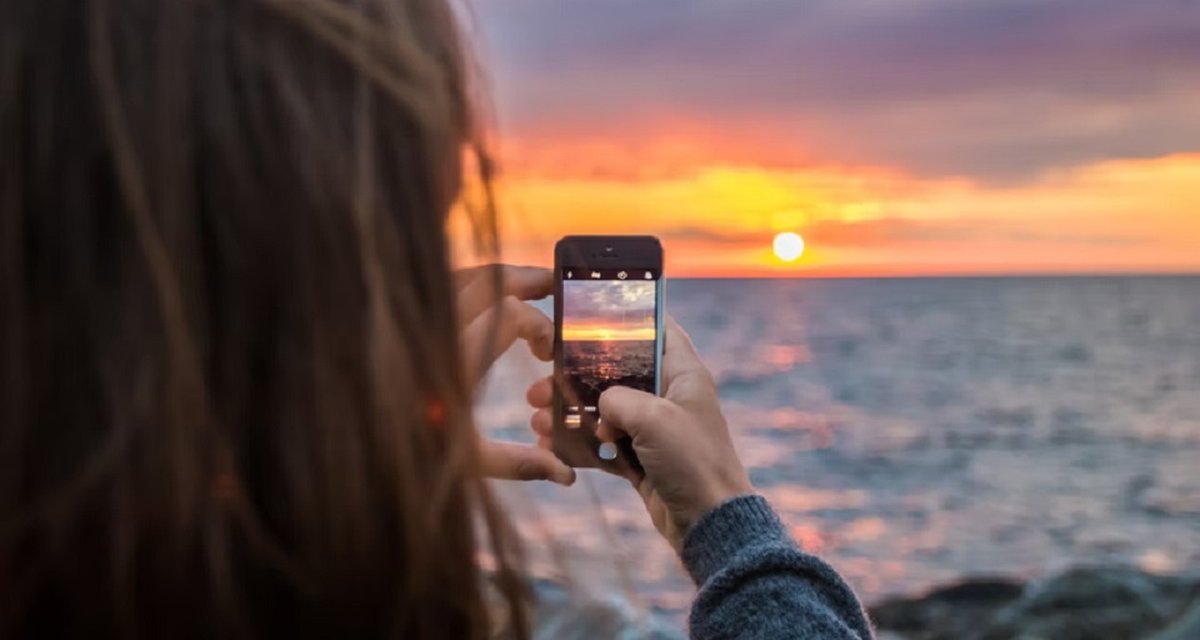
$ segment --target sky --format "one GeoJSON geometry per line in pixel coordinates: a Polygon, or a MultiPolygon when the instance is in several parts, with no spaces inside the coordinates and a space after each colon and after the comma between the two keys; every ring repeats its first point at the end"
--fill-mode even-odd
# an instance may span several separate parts
{"type": "Polygon", "coordinates": [[[670,276],[877,276],[934,274],[1200,272],[1200,0],[475,0],[471,31],[489,91],[501,174],[497,184],[506,260],[548,264],[554,240],[567,233],[650,233],[663,239],[670,276]],[[797,262],[786,263],[771,254],[771,237],[786,230],[802,234],[808,250],[797,262]]]}
{"type": "Polygon", "coordinates": [[[563,340],[655,340],[655,317],[656,291],[657,281],[610,281],[572,280],[564,282],[563,321],[563,340]]]}

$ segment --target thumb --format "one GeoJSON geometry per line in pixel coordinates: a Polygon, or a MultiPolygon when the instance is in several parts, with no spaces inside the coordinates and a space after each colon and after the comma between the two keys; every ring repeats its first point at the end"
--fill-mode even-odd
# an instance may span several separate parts
{"type": "Polygon", "coordinates": [[[614,439],[611,429],[622,430],[636,440],[662,423],[661,416],[669,406],[668,402],[652,394],[626,387],[614,386],[604,391],[600,397],[599,410],[601,421],[596,434],[601,440],[610,441],[614,439]]]}
{"type": "Polygon", "coordinates": [[[664,350],[662,362],[664,387],[669,388],[675,379],[707,371],[689,335],[672,317],[668,316],[665,323],[664,350]]]}

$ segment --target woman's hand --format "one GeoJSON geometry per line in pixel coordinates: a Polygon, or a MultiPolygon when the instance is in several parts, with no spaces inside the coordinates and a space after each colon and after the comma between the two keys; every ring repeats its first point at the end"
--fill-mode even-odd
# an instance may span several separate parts
{"type": "MultiPolygon", "coordinates": [[[[727,425],[720,409],[716,386],[711,374],[701,361],[689,337],[675,321],[668,318],[662,369],[666,391],[663,397],[623,387],[612,387],[602,394],[599,407],[601,421],[596,434],[601,440],[610,442],[623,435],[629,435],[645,475],[628,470],[626,474],[642,498],[655,526],[677,551],[681,548],[684,535],[700,517],[726,500],[753,491],[752,485],[734,449],[727,425]]],[[[531,420],[532,427],[539,435],[539,446],[547,447],[552,433],[552,388],[550,379],[542,379],[530,388],[526,398],[536,410],[531,420]]]]}
{"type": "MultiPolygon", "coordinates": [[[[553,357],[554,326],[552,320],[527,302],[544,298],[554,291],[553,273],[547,269],[501,265],[487,265],[464,270],[455,274],[458,314],[464,364],[471,386],[478,385],[494,361],[518,340],[524,340],[536,358],[549,362],[553,357]]],[[[526,480],[549,480],[569,486],[575,479],[575,472],[545,448],[483,439],[481,445],[486,475],[499,479],[526,480]]]]}

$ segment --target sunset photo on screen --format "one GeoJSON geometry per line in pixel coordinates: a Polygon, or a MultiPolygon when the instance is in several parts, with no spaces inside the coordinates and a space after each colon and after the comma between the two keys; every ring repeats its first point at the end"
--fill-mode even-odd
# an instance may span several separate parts
{"type": "Polygon", "coordinates": [[[601,393],[610,386],[619,385],[651,392],[655,391],[654,368],[654,353],[656,341],[655,307],[657,282],[653,281],[569,281],[564,283],[563,324],[562,328],[564,369],[569,387],[574,391],[583,407],[596,407],[601,393]]]}

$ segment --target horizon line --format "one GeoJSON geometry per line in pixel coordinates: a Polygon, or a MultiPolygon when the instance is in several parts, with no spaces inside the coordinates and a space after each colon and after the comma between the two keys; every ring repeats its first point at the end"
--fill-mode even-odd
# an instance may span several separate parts
{"type": "Polygon", "coordinates": [[[1085,272],[1076,271],[984,272],[928,272],[888,273],[884,272],[836,273],[804,273],[790,274],[770,272],[755,272],[723,274],[687,273],[672,276],[670,270],[664,270],[663,277],[672,280],[852,280],[955,279],[1011,279],[1028,278],[1032,279],[1105,278],[1200,278],[1200,270],[1188,271],[1107,271],[1085,272]]]}

